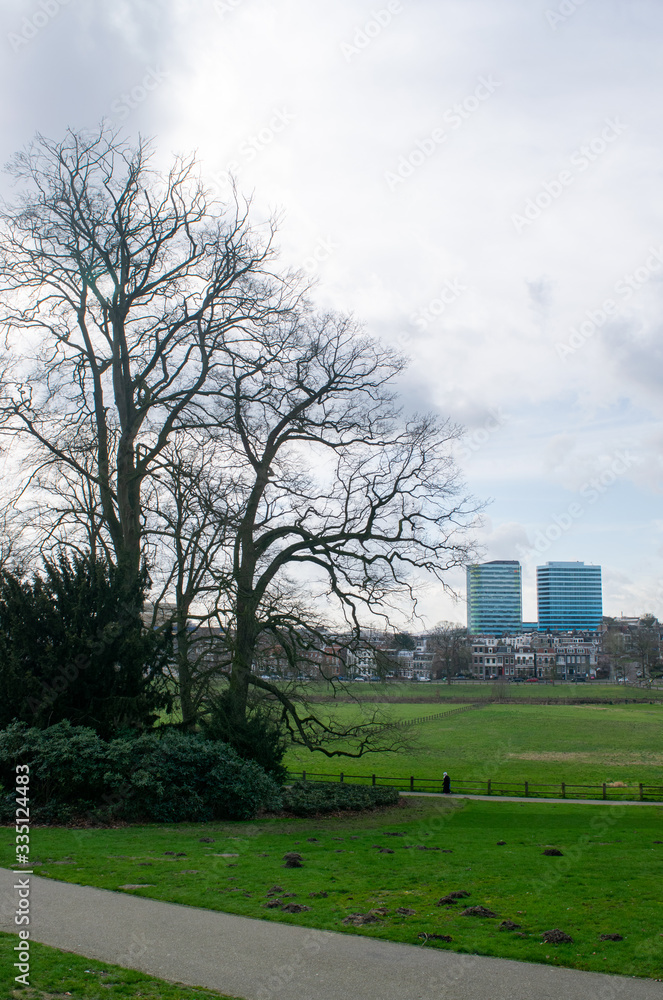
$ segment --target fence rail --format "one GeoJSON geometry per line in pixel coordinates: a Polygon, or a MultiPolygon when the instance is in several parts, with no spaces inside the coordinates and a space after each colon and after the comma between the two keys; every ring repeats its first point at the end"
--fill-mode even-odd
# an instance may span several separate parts
{"type": "MultiPolygon", "coordinates": [[[[535,798],[559,798],[620,801],[663,801],[663,785],[654,785],[643,783],[628,786],[605,783],[594,785],[588,785],[564,782],[554,783],[509,782],[495,779],[485,781],[454,779],[452,789],[452,794],[488,795],[535,798]]],[[[292,779],[360,784],[369,784],[373,786],[387,785],[411,792],[442,792],[442,780],[411,777],[388,777],[376,775],[359,775],[331,774],[306,771],[292,772],[288,773],[292,779]]]]}
{"type": "Polygon", "coordinates": [[[411,719],[400,720],[397,724],[400,727],[404,727],[437,720],[449,716],[483,707],[482,703],[474,703],[469,705],[465,705],[454,709],[450,709],[436,713],[411,719]]]}

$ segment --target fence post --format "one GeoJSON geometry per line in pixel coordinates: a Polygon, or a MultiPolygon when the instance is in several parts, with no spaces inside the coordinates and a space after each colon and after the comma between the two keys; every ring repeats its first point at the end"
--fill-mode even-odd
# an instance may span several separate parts
{"type": "Polygon", "coordinates": [[[607,800],[606,783],[603,783],[602,788],[602,796],[603,800],[607,800]]]}
{"type": "Polygon", "coordinates": [[[529,794],[528,789],[529,784],[527,781],[524,783],[525,791],[525,797],[528,797],[529,794]]]}
{"type": "Polygon", "coordinates": [[[302,780],[305,781],[306,781],[306,771],[303,771],[302,774],[302,780]]]}
{"type": "Polygon", "coordinates": [[[561,788],[561,797],[564,798],[566,797],[565,787],[565,783],[563,782],[562,781],[561,788]]]}
{"type": "Polygon", "coordinates": [[[412,775],[410,778],[410,791],[414,791],[414,778],[412,775]]]}
{"type": "Polygon", "coordinates": [[[342,773],[340,773],[339,780],[342,784],[344,781],[344,774],[342,773]]]}
{"type": "Polygon", "coordinates": [[[487,782],[487,795],[490,795],[491,793],[491,782],[490,778],[487,782]]]}
{"type": "Polygon", "coordinates": [[[374,773],[372,776],[372,785],[375,786],[376,784],[376,776],[374,773]]]}
{"type": "Polygon", "coordinates": [[[643,793],[643,784],[639,782],[639,798],[642,802],[644,798],[643,793]]]}

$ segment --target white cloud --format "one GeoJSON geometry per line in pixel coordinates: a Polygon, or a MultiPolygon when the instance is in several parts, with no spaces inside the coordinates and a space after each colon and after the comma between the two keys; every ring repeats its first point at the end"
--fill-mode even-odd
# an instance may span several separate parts
{"type": "MultiPolygon", "coordinates": [[[[48,134],[95,123],[152,66],[168,71],[168,81],[134,109],[125,124],[130,133],[156,134],[162,159],[175,150],[197,148],[210,179],[235,161],[241,188],[254,196],[258,217],[282,207],[284,258],[294,265],[314,258],[320,303],[356,312],[372,332],[402,346],[414,357],[403,387],[407,406],[433,406],[466,424],[471,439],[497,411],[509,418],[462,458],[472,488],[495,498],[500,511],[490,543],[502,558],[542,526],[626,447],[639,457],[627,470],[629,546],[619,545],[602,525],[618,522],[617,488],[581,520],[565,541],[633,580],[631,601],[654,601],[660,570],[642,568],[652,552],[648,526],[657,513],[663,472],[660,315],[662,270],[652,269],[627,297],[618,284],[644,267],[662,232],[659,167],[662,158],[660,40],[663,9],[655,0],[585,4],[555,28],[545,16],[550,3],[513,0],[409,0],[358,54],[347,60],[341,47],[382,7],[346,0],[327,6],[299,0],[217,0],[122,3],[107,9],[89,0],[67,5],[35,38],[2,61],[0,79],[15,97],[3,107],[2,151],[5,159],[37,129],[48,134]],[[238,151],[274,117],[276,109],[286,109],[292,120],[250,156],[238,151]],[[390,189],[384,174],[418,148],[411,175],[390,189]],[[534,198],[534,218],[518,232],[511,219],[534,198]],[[472,101],[481,77],[498,82],[486,100],[472,101]],[[557,348],[582,327],[580,346],[563,358],[557,348]],[[605,322],[599,315],[607,298],[619,306],[605,322]],[[441,294],[455,282],[464,287],[446,302],[441,294]],[[619,122],[610,141],[601,138],[609,122],[619,122]],[[446,137],[427,146],[435,128],[446,137]]],[[[0,32],[14,32],[23,15],[5,8],[0,15],[0,32]]]]}

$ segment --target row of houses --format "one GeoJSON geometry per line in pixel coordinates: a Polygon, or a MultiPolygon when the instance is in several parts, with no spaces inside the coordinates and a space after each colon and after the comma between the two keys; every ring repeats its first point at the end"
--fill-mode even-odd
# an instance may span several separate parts
{"type": "MultiPolygon", "coordinates": [[[[594,633],[564,633],[544,635],[534,633],[509,636],[468,636],[462,641],[467,650],[461,675],[482,680],[504,678],[508,680],[527,679],[589,680],[602,676],[607,677],[611,672],[602,651],[601,636],[594,633]]],[[[436,636],[416,636],[414,649],[392,649],[390,636],[347,647],[343,642],[329,644],[318,650],[310,650],[300,658],[297,672],[302,678],[316,676],[371,679],[376,678],[428,681],[444,676],[447,672],[440,658],[436,636]]],[[[255,666],[257,671],[282,676],[293,673],[282,653],[275,649],[261,655],[255,666]]],[[[458,669],[450,669],[451,676],[458,676],[458,669]]]]}
{"type": "MultiPolygon", "coordinates": [[[[601,640],[595,636],[564,635],[547,637],[518,635],[513,637],[467,637],[464,644],[468,647],[467,664],[464,673],[482,680],[503,677],[510,679],[534,677],[540,679],[554,676],[560,679],[590,679],[596,676],[601,640]]],[[[381,677],[421,681],[429,681],[445,673],[437,650],[436,637],[416,636],[414,649],[390,649],[390,637],[349,648],[340,643],[332,643],[317,650],[308,651],[300,660],[297,673],[304,677],[313,677],[321,674],[326,677],[369,678],[381,677]]],[[[290,672],[284,656],[274,649],[256,664],[256,670],[282,675],[290,672]]]]}
{"type": "Polygon", "coordinates": [[[473,637],[471,641],[472,660],[471,673],[482,679],[497,678],[503,676],[509,679],[525,678],[574,680],[578,679],[587,680],[596,677],[602,640],[594,632],[579,635],[562,633],[558,635],[539,635],[504,637],[473,637]]]}
{"type": "MultiPolygon", "coordinates": [[[[643,622],[610,621],[610,629],[604,631],[543,633],[536,631],[497,635],[469,635],[462,629],[452,629],[453,649],[449,643],[449,633],[438,630],[428,634],[407,637],[410,648],[399,648],[394,634],[374,631],[363,635],[361,641],[350,635],[330,635],[327,641],[310,643],[310,648],[300,650],[294,666],[282,648],[273,643],[262,645],[257,652],[253,666],[254,672],[267,677],[374,679],[396,679],[426,681],[451,675],[487,680],[502,678],[509,680],[528,679],[586,680],[632,674],[634,679],[647,673],[646,663],[660,662],[663,645],[663,627],[656,623],[651,651],[640,652],[640,659],[645,665],[639,676],[636,656],[631,654],[634,634],[641,636],[643,622]]],[[[192,628],[191,639],[211,665],[218,655],[215,629],[192,628]]]]}

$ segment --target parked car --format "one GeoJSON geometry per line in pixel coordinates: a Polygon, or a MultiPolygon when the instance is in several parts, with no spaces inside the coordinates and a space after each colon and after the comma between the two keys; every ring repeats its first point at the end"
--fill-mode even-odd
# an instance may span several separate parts
{"type": "Polygon", "coordinates": [[[529,677],[525,679],[527,683],[538,683],[538,678],[534,677],[529,677]]]}

